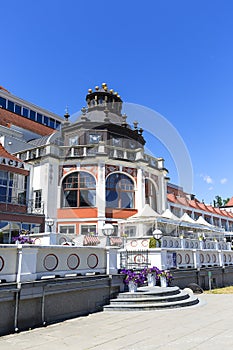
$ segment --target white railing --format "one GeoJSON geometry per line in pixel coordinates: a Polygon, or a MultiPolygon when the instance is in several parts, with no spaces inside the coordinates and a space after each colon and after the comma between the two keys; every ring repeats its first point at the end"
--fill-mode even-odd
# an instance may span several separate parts
{"type": "MultiPolygon", "coordinates": [[[[18,244],[20,245],[0,245],[0,280],[8,282],[21,282],[38,280],[38,279],[50,277],[65,277],[69,275],[85,275],[89,273],[106,273],[107,265],[107,260],[109,260],[109,253],[105,248],[91,247],[54,246],[39,246],[24,244],[25,245],[18,244]]],[[[109,268],[114,270],[114,265],[109,268]]]]}

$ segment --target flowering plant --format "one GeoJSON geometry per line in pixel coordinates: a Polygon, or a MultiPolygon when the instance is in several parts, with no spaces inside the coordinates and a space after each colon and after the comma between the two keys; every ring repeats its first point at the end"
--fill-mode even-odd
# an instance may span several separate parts
{"type": "Polygon", "coordinates": [[[157,277],[161,272],[161,270],[155,266],[151,267],[146,267],[142,270],[145,275],[147,276],[149,273],[157,275],[155,276],[157,277]]]}
{"type": "Polygon", "coordinates": [[[34,242],[30,237],[22,235],[20,235],[15,237],[14,236],[13,240],[15,243],[18,242],[21,244],[26,244],[24,243],[28,244],[32,244],[34,242]]]}
{"type": "Polygon", "coordinates": [[[124,282],[125,284],[129,284],[130,281],[132,281],[137,284],[139,285],[143,285],[145,281],[145,276],[142,271],[136,271],[128,269],[122,269],[120,272],[120,273],[125,275],[124,282]]]}
{"type": "Polygon", "coordinates": [[[168,283],[168,284],[172,281],[173,277],[171,273],[169,272],[171,271],[163,270],[159,273],[160,274],[157,276],[161,277],[166,277],[166,279],[168,283]]]}

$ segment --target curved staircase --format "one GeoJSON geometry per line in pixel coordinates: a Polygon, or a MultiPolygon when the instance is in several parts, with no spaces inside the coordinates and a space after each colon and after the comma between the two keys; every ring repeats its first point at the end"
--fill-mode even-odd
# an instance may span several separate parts
{"type": "Polygon", "coordinates": [[[199,303],[199,299],[194,295],[186,290],[182,290],[178,287],[168,287],[164,288],[154,286],[156,287],[138,287],[137,292],[131,293],[129,292],[119,293],[115,299],[111,299],[109,305],[104,306],[104,311],[136,311],[153,310],[160,309],[175,308],[186,307],[196,305],[199,303]]]}

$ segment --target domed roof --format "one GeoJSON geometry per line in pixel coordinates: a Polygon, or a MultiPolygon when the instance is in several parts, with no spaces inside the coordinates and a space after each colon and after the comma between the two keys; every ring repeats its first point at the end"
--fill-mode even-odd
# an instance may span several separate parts
{"type": "Polygon", "coordinates": [[[121,125],[123,121],[123,120],[122,116],[115,113],[109,112],[106,113],[106,110],[102,109],[94,109],[92,110],[88,110],[86,114],[84,114],[78,118],[77,122],[83,121],[84,117],[86,121],[88,121],[103,124],[109,122],[109,123],[113,123],[121,125]]]}

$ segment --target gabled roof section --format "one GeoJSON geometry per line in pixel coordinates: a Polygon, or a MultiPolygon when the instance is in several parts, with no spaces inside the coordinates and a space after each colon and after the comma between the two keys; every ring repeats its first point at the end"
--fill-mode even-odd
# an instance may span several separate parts
{"type": "Polygon", "coordinates": [[[3,146],[0,142],[0,157],[9,159],[15,161],[23,163],[22,161],[13,155],[8,152],[3,146]]]}
{"type": "Polygon", "coordinates": [[[229,201],[226,203],[225,207],[229,207],[233,206],[233,197],[231,197],[229,201]]]}

